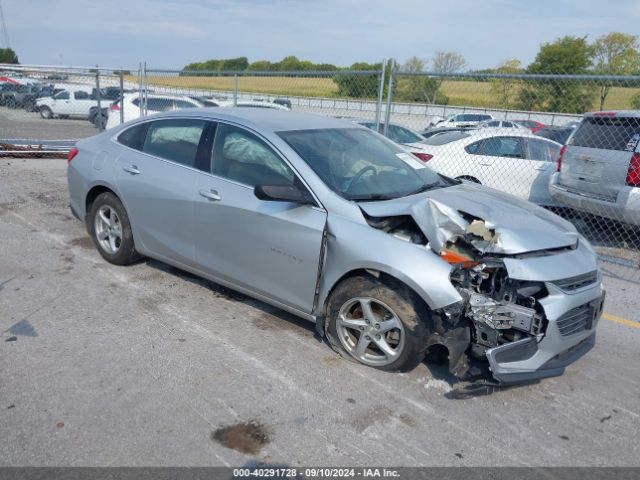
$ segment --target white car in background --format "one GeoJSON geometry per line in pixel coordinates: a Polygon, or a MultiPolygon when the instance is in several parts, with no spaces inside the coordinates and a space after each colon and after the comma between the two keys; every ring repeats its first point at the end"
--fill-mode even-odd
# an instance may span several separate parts
{"type": "Polygon", "coordinates": [[[517,196],[543,206],[559,206],[550,195],[548,187],[549,181],[556,169],[556,162],[561,147],[559,143],[537,136],[527,130],[496,128],[446,132],[424,140],[424,147],[429,155],[428,166],[440,173],[449,177],[479,183],[517,196]]]}
{"type": "Polygon", "coordinates": [[[491,114],[477,113],[458,113],[433,123],[433,127],[474,127],[482,122],[494,120],[494,118],[491,114]]]}
{"type": "MultiPolygon", "coordinates": [[[[234,106],[233,100],[223,99],[215,97],[174,95],[168,94],[149,94],[146,95],[146,113],[151,114],[187,108],[220,107],[229,107],[234,106]]],[[[141,99],[139,93],[124,94],[124,101],[118,100],[112,103],[108,110],[108,117],[106,125],[106,130],[121,124],[121,118],[120,109],[124,108],[124,122],[142,117],[141,106],[141,99]]],[[[290,110],[285,106],[271,102],[254,100],[250,101],[241,100],[237,102],[237,107],[250,107],[267,108],[283,110],[290,110]]]]}
{"type": "MultiPolygon", "coordinates": [[[[97,106],[97,100],[95,92],[95,88],[79,85],[66,85],[62,86],[56,85],[54,90],[59,90],[53,97],[41,97],[36,100],[36,110],[39,111],[42,118],[49,119],[56,117],[69,118],[88,118],[91,107],[97,106]]],[[[105,100],[104,105],[108,105],[105,100]]]]}

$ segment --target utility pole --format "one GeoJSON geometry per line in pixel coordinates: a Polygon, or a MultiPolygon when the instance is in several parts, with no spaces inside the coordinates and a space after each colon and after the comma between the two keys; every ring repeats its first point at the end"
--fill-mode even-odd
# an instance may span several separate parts
{"type": "Polygon", "coordinates": [[[0,0],[0,28],[1,28],[4,41],[5,45],[6,48],[10,48],[10,42],[9,37],[2,6],[2,1],[0,0]]]}

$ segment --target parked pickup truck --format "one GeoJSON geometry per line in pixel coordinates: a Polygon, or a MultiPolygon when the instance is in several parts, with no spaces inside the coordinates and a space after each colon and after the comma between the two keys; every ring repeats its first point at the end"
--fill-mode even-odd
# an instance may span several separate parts
{"type": "Polygon", "coordinates": [[[20,85],[1,93],[0,103],[10,108],[24,108],[30,111],[34,109],[37,99],[43,97],[50,97],[55,93],[53,87],[47,85],[35,84],[30,84],[28,85],[20,85]]]}
{"type": "MultiPolygon", "coordinates": [[[[70,85],[62,87],[62,89],[52,97],[40,98],[36,101],[36,106],[42,118],[49,119],[56,117],[65,118],[70,117],[77,118],[88,119],[90,110],[92,106],[97,106],[97,101],[94,88],[78,85],[70,85]]],[[[104,102],[106,107],[107,101],[104,102]]]]}

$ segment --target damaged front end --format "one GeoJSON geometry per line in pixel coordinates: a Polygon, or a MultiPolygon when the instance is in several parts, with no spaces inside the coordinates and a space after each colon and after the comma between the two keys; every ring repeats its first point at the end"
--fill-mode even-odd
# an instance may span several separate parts
{"type": "MultiPolygon", "coordinates": [[[[507,217],[496,223],[479,215],[478,208],[473,213],[432,198],[423,198],[422,201],[411,204],[404,215],[373,217],[365,212],[369,224],[401,239],[425,247],[451,265],[450,282],[461,295],[459,301],[433,311],[430,328],[432,334],[425,348],[440,346],[447,348],[450,371],[461,379],[476,374],[470,363],[471,358],[488,360],[495,378],[506,383],[508,378],[523,380],[537,377],[530,372],[511,376],[497,374],[500,362],[524,362],[536,354],[539,344],[547,334],[549,320],[545,313],[544,303],[550,294],[547,281],[514,279],[509,274],[508,263],[522,259],[547,257],[573,251],[577,248],[577,234],[568,230],[563,237],[557,228],[548,234],[555,242],[537,242],[534,233],[539,235],[540,221],[546,214],[534,211],[537,220],[520,219],[537,225],[530,227],[536,229],[527,237],[526,232],[514,231],[507,217]]],[[[559,374],[564,370],[559,367],[554,370],[550,369],[539,377],[559,374]]],[[[547,342],[555,348],[570,348],[555,339],[547,342]]],[[[556,226],[551,220],[547,226],[547,231],[556,226]]],[[[551,359],[553,352],[544,352],[551,359]]],[[[495,211],[494,219],[501,211],[495,211]]],[[[580,352],[588,350],[586,345],[580,352]]],[[[597,308],[601,309],[601,299],[597,308]]]]}

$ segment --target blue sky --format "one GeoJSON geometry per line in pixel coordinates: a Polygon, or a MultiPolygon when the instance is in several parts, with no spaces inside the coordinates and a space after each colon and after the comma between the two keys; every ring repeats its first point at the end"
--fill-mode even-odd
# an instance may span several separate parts
{"type": "Polygon", "coordinates": [[[493,67],[507,59],[517,58],[525,65],[533,60],[540,44],[564,35],[587,36],[591,40],[612,30],[635,34],[640,30],[640,0],[536,0],[532,1],[500,0],[298,0],[112,0],[99,2],[92,0],[1,0],[12,47],[18,53],[21,63],[37,64],[96,65],[111,67],[133,67],[140,61],[147,61],[149,68],[179,68],[190,62],[208,59],[246,56],[252,61],[263,59],[276,61],[287,55],[294,55],[317,63],[326,62],[347,66],[356,61],[377,62],[392,56],[401,62],[412,56],[428,59],[438,50],[456,51],[464,56],[470,69],[493,67]]]}

